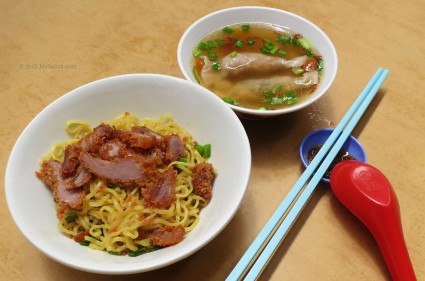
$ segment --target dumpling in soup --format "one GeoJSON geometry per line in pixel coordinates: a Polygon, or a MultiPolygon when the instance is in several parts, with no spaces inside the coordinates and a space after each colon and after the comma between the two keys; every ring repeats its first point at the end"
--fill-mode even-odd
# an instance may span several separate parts
{"type": "Polygon", "coordinates": [[[258,23],[251,23],[228,26],[210,33],[201,40],[193,51],[194,58],[192,62],[193,72],[198,82],[231,104],[254,109],[276,109],[291,106],[306,98],[313,93],[320,81],[320,77],[323,70],[323,59],[313,48],[308,40],[301,35],[279,27],[258,23]]]}

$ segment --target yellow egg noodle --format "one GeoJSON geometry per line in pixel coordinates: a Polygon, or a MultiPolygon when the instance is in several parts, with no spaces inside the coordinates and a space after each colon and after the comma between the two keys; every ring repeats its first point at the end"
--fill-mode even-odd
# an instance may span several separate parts
{"type": "MultiPolygon", "coordinates": [[[[170,115],[164,115],[157,119],[144,119],[140,120],[132,114],[125,113],[108,123],[117,129],[129,130],[134,126],[144,126],[161,135],[178,134],[185,143],[186,162],[176,161],[168,165],[177,167],[178,173],[175,189],[176,201],[167,209],[162,209],[144,206],[144,201],[139,188],[128,191],[120,187],[110,188],[98,178],[85,187],[85,196],[81,210],[69,210],[78,216],[75,220],[68,222],[65,215],[59,222],[59,230],[71,237],[77,236],[83,230],[89,230],[89,235],[85,236],[84,243],[93,249],[107,251],[111,253],[118,253],[136,251],[142,247],[152,247],[150,238],[138,239],[138,228],[143,226],[147,229],[162,226],[183,226],[186,232],[190,232],[198,223],[200,210],[207,205],[206,200],[193,192],[192,179],[192,169],[198,163],[203,163],[207,161],[195,148],[196,142],[192,139],[191,135],[179,126],[170,115]]],[[[54,144],[49,154],[43,157],[41,161],[53,159],[63,162],[65,146],[76,142],[93,130],[85,121],[71,120],[66,123],[65,128],[72,139],[61,143],[54,144]]]]}

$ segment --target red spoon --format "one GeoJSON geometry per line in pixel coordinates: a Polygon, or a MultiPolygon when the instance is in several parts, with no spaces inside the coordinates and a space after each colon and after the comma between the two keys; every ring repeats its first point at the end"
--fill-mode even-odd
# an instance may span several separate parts
{"type": "Polygon", "coordinates": [[[398,201],[389,181],[379,170],[368,164],[359,161],[351,160],[347,160],[339,163],[333,168],[330,178],[330,184],[333,191],[338,200],[343,204],[366,225],[373,235],[378,244],[383,255],[391,275],[394,281],[416,281],[415,275],[406,246],[403,234],[398,201]]]}

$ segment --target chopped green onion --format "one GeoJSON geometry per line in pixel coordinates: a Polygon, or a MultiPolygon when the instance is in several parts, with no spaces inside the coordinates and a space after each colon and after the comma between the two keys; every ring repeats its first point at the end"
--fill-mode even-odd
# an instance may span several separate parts
{"type": "Polygon", "coordinates": [[[278,52],[279,48],[276,46],[274,46],[270,51],[270,53],[275,54],[277,50],[278,52]]]}
{"type": "Polygon", "coordinates": [[[207,40],[207,45],[209,49],[211,49],[215,48],[215,42],[213,40],[209,40],[208,42],[207,40]]]}
{"type": "Polygon", "coordinates": [[[263,101],[263,102],[268,103],[270,103],[274,95],[272,91],[268,90],[265,90],[263,93],[264,98],[263,101]]]}
{"type": "Polygon", "coordinates": [[[78,217],[79,216],[75,213],[70,213],[72,214],[68,215],[65,219],[67,223],[69,223],[77,219],[78,217]]]}
{"type": "Polygon", "coordinates": [[[213,70],[220,70],[221,68],[221,66],[219,62],[213,62],[211,66],[213,70]]]}
{"type": "Polygon", "coordinates": [[[303,73],[305,71],[300,67],[295,67],[297,68],[293,68],[292,71],[295,75],[299,75],[303,73]]]}
{"type": "Polygon", "coordinates": [[[272,99],[270,103],[276,105],[284,104],[283,103],[283,98],[275,97],[273,98],[272,99]]]}
{"type": "Polygon", "coordinates": [[[224,40],[222,39],[216,39],[217,46],[222,47],[224,44],[224,40]]]}
{"type": "Polygon", "coordinates": [[[208,54],[208,58],[212,61],[213,61],[217,60],[218,56],[217,57],[217,52],[215,51],[209,51],[208,54]]]}
{"type": "Polygon", "coordinates": [[[137,251],[130,252],[129,251],[128,256],[132,257],[136,257],[146,253],[151,252],[162,248],[158,246],[152,246],[150,247],[142,247],[136,250],[137,251]]]}
{"type": "Polygon", "coordinates": [[[202,41],[198,44],[198,49],[203,50],[208,50],[208,46],[206,42],[202,41]]]}
{"type": "Polygon", "coordinates": [[[182,157],[178,159],[180,160],[178,161],[182,162],[187,163],[187,158],[182,157]]]}
{"type": "Polygon", "coordinates": [[[251,46],[255,44],[256,42],[254,39],[250,38],[249,40],[248,38],[247,45],[251,46]]]}
{"type": "Polygon", "coordinates": [[[276,40],[283,45],[290,43],[292,39],[292,37],[283,35],[280,35],[276,40]]]}
{"type": "Polygon", "coordinates": [[[300,44],[299,39],[292,37],[291,36],[291,40],[290,43],[294,46],[300,46],[300,44]]]}
{"type": "Polygon", "coordinates": [[[284,85],[282,84],[278,84],[270,91],[274,94],[284,85]]]}
{"type": "Polygon", "coordinates": [[[287,54],[288,53],[282,50],[279,50],[278,53],[279,54],[283,56],[286,56],[287,54]]]}
{"type": "Polygon", "coordinates": [[[120,251],[108,251],[109,254],[114,255],[120,255],[123,253],[120,251]]]}
{"type": "Polygon", "coordinates": [[[247,30],[251,27],[250,26],[249,24],[242,24],[241,29],[242,27],[242,30],[246,31],[247,30]]]}
{"type": "Polygon", "coordinates": [[[270,41],[265,39],[264,41],[265,41],[264,47],[265,47],[270,50],[276,46],[270,41]]]}
{"type": "Polygon", "coordinates": [[[290,105],[298,102],[298,97],[294,91],[289,91],[285,93],[282,97],[284,102],[285,102],[290,105]]]}
{"type": "Polygon", "coordinates": [[[224,32],[230,34],[234,32],[234,30],[230,27],[225,27],[223,30],[224,32]]]}
{"type": "Polygon", "coordinates": [[[324,64],[323,60],[318,60],[317,63],[317,71],[320,72],[324,69],[324,64]]]}
{"type": "Polygon", "coordinates": [[[89,246],[90,242],[85,240],[81,241],[78,243],[82,246],[89,246]]]}
{"type": "Polygon", "coordinates": [[[198,49],[195,49],[193,52],[193,56],[196,57],[197,57],[202,54],[202,51],[198,49]]]}
{"type": "Polygon", "coordinates": [[[209,158],[211,155],[211,144],[207,144],[203,145],[198,144],[196,145],[195,146],[196,151],[197,150],[199,154],[205,158],[209,158]]]}
{"type": "Polygon", "coordinates": [[[269,110],[269,108],[267,107],[260,107],[262,108],[258,108],[258,110],[265,111],[269,110]]]}
{"type": "Polygon", "coordinates": [[[244,46],[244,42],[243,42],[239,40],[237,40],[235,44],[237,46],[235,47],[242,48],[244,46]]]}
{"type": "Polygon", "coordinates": [[[297,39],[298,42],[304,49],[309,50],[312,48],[311,44],[306,38],[302,37],[302,38],[297,39]]]}
{"type": "Polygon", "coordinates": [[[209,158],[211,155],[211,144],[205,144],[204,147],[203,157],[205,158],[209,158]]]}
{"type": "Polygon", "coordinates": [[[193,67],[192,72],[194,77],[198,84],[200,84],[200,80],[196,71],[195,67],[193,67]]]}
{"type": "Polygon", "coordinates": [[[238,53],[235,51],[234,51],[229,55],[232,57],[236,57],[238,53]]]}
{"type": "Polygon", "coordinates": [[[200,155],[203,155],[204,151],[204,146],[198,144],[196,145],[195,146],[196,151],[197,150],[200,155]]]}
{"type": "Polygon", "coordinates": [[[270,50],[268,48],[264,47],[262,49],[261,47],[261,52],[265,54],[270,54],[270,50]]]}
{"type": "Polygon", "coordinates": [[[264,39],[265,43],[261,50],[264,54],[273,54],[280,49],[278,47],[274,45],[271,41],[264,39]]]}
{"type": "Polygon", "coordinates": [[[306,55],[309,57],[313,57],[314,55],[312,51],[313,50],[307,49],[306,50],[306,55]]]}
{"type": "Polygon", "coordinates": [[[221,99],[223,100],[223,101],[227,103],[232,105],[237,106],[239,105],[239,103],[228,97],[225,97],[221,99]]]}

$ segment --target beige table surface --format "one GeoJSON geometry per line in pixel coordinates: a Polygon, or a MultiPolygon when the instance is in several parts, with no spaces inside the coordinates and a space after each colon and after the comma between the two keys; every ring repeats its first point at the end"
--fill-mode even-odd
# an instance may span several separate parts
{"type": "MultiPolygon", "coordinates": [[[[301,174],[303,170],[298,153],[299,143],[305,135],[314,129],[336,126],[346,111],[379,66],[390,69],[390,75],[353,133],[362,143],[367,150],[369,162],[384,172],[391,182],[399,199],[406,241],[418,280],[425,280],[425,64],[424,1],[420,0],[400,1],[373,0],[311,1],[240,1],[236,0],[198,1],[179,0],[167,1],[10,1],[1,0],[0,5],[0,122],[0,182],[3,187],[7,158],[18,136],[35,115],[55,99],[81,85],[102,78],[125,73],[159,73],[183,77],[177,65],[176,50],[180,37],[186,28],[196,19],[221,8],[245,5],[260,5],[283,9],[303,16],[314,22],[328,34],[337,49],[339,60],[339,70],[335,81],[325,96],[308,108],[277,118],[261,121],[243,121],[252,146],[252,173],[247,193],[235,217],[219,236],[192,256],[165,268],[146,273],[124,276],[107,276],[81,272],[61,265],[42,254],[25,239],[14,224],[8,211],[4,193],[4,188],[0,188],[0,280],[91,280],[224,280],[301,174]]],[[[320,184],[296,224],[259,280],[391,280],[383,258],[373,238],[366,228],[338,202],[327,185],[320,184]]]]}

